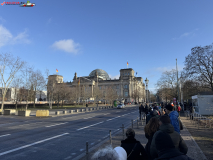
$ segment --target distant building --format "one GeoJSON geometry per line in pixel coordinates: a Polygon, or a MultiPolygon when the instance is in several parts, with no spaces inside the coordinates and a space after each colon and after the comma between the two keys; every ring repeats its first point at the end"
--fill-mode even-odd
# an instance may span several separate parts
{"type": "Polygon", "coordinates": [[[139,94],[139,98],[136,99],[137,102],[145,102],[146,100],[145,83],[144,85],[143,78],[141,77],[136,77],[135,74],[134,70],[132,68],[129,68],[125,69],[121,69],[120,71],[120,75],[119,79],[111,79],[106,71],[99,69],[94,70],[88,75],[90,76],[77,77],[77,73],[74,74],[74,77],[72,82],[63,82],[63,76],[59,75],[50,75],[48,78],[48,86],[53,86],[54,84],[53,82],[55,81],[57,85],[64,84],[66,84],[71,87],[75,87],[80,84],[81,90],[90,91],[91,95],[90,99],[94,98],[93,97],[94,86],[98,86],[101,92],[104,94],[109,86],[113,88],[116,92],[119,98],[118,100],[122,100],[122,99],[126,102],[135,102],[134,94],[137,92],[139,94]]]}

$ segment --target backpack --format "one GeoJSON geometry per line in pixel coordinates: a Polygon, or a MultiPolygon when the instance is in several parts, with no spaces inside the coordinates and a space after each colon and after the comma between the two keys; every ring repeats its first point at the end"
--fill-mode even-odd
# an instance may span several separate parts
{"type": "Polygon", "coordinates": [[[177,110],[178,110],[179,113],[181,111],[181,107],[179,105],[177,110]]]}

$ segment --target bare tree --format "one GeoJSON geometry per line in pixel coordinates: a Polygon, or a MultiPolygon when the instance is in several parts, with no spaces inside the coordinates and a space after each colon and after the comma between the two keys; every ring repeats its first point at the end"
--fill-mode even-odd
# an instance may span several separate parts
{"type": "Polygon", "coordinates": [[[37,71],[32,71],[31,77],[30,80],[32,85],[34,89],[34,103],[33,107],[35,108],[36,91],[43,91],[41,90],[45,88],[45,82],[44,77],[41,72],[40,70],[35,70],[37,71]]]}
{"type": "Polygon", "coordinates": [[[188,55],[185,59],[184,75],[189,79],[195,79],[204,84],[208,84],[207,85],[213,92],[213,54],[212,45],[206,45],[208,46],[200,47],[195,47],[191,49],[191,54],[188,55]]]}
{"type": "Polygon", "coordinates": [[[106,90],[104,91],[106,91],[105,94],[105,98],[108,102],[109,100],[110,105],[112,105],[114,100],[116,100],[118,97],[116,90],[112,87],[114,86],[107,86],[106,90]]]}
{"type": "Polygon", "coordinates": [[[21,77],[16,77],[18,78],[14,78],[12,83],[11,86],[15,88],[15,93],[14,98],[16,110],[17,110],[17,107],[19,99],[19,90],[23,84],[23,81],[21,77]]]}
{"type": "Polygon", "coordinates": [[[15,77],[15,76],[20,69],[24,66],[25,62],[20,60],[20,58],[18,57],[14,58],[11,54],[7,53],[2,53],[4,54],[0,54],[0,71],[2,86],[3,92],[2,101],[1,110],[3,110],[4,106],[4,99],[9,87],[10,87],[11,83],[15,77]],[[8,76],[7,74],[8,72],[8,76]]]}
{"type": "Polygon", "coordinates": [[[97,108],[98,106],[98,101],[103,97],[102,94],[102,93],[99,87],[97,86],[99,85],[95,85],[93,89],[93,93],[94,103],[97,101],[97,108]]]}
{"type": "Polygon", "coordinates": [[[175,97],[177,97],[177,77],[176,70],[174,69],[170,70],[172,71],[167,71],[162,73],[161,77],[157,82],[156,86],[158,89],[158,97],[159,95],[161,99],[165,99],[170,98],[168,99],[172,98],[171,99],[175,97]]]}

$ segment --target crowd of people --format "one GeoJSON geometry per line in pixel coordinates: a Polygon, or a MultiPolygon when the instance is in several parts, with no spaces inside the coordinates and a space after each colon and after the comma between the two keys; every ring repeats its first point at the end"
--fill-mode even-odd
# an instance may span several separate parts
{"type": "Polygon", "coordinates": [[[143,119],[142,115],[146,115],[146,124],[144,128],[145,136],[148,141],[144,148],[141,142],[135,139],[135,131],[131,128],[126,129],[126,139],[121,141],[121,145],[115,148],[111,146],[107,146],[107,147],[99,150],[92,156],[92,160],[194,160],[186,155],[188,148],[180,134],[180,132],[183,128],[180,118],[181,105],[174,106],[172,103],[170,104],[163,105],[159,104],[153,104],[150,106],[147,104],[141,104],[139,108],[140,119],[143,119]]]}

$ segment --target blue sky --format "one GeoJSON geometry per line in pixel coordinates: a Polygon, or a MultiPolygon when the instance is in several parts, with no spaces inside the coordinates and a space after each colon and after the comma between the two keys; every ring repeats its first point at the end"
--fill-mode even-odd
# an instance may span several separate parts
{"type": "Polygon", "coordinates": [[[154,90],[156,82],[160,77],[163,71],[170,70],[176,67],[176,57],[178,60],[179,70],[183,69],[185,57],[190,53],[192,47],[199,46],[210,45],[213,41],[213,0],[109,0],[65,0],[59,1],[51,0],[35,0],[30,2],[37,5],[33,7],[20,7],[16,5],[6,5],[0,6],[0,52],[4,53],[8,52],[26,61],[36,69],[40,69],[44,73],[46,69],[49,69],[51,74],[55,74],[56,69],[59,69],[59,74],[63,76],[65,81],[72,81],[75,72],[80,76],[87,76],[93,70],[98,68],[106,71],[112,78],[119,77],[119,70],[127,67],[126,63],[129,62],[129,67],[138,72],[138,76],[149,79],[149,86],[150,90],[154,90]]]}

